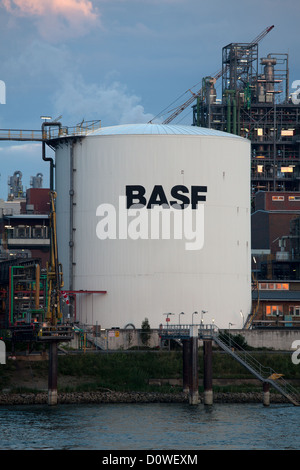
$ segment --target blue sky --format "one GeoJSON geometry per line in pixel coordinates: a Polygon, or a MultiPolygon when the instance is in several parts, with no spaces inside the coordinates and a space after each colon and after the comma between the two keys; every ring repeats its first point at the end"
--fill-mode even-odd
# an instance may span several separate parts
{"type": "MultiPolygon", "coordinates": [[[[147,122],[180,97],[178,105],[186,101],[190,96],[188,89],[199,90],[203,76],[215,74],[221,67],[222,47],[232,42],[249,42],[268,26],[276,26],[259,44],[259,57],[264,56],[268,53],[289,53],[290,83],[300,78],[299,29],[300,5],[297,0],[253,0],[248,2],[233,0],[223,1],[179,0],[0,0],[0,79],[6,83],[6,103],[0,105],[0,129],[41,129],[41,115],[48,115],[54,118],[62,115],[61,122],[67,126],[72,126],[83,120],[101,119],[103,126],[127,123],[147,122]]],[[[30,187],[30,177],[39,172],[44,173],[44,188],[48,185],[49,168],[41,159],[41,144],[34,143],[0,142],[0,198],[7,198],[7,179],[17,170],[22,171],[24,188],[30,187]]],[[[187,108],[175,122],[190,125],[192,121],[191,111],[187,108]]],[[[217,91],[221,90],[219,81],[217,91]]]]}

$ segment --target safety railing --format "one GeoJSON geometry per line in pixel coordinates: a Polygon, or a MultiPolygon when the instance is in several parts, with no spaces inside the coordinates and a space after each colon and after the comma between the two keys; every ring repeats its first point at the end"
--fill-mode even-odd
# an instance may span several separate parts
{"type": "Polygon", "coordinates": [[[165,339],[185,339],[190,337],[191,326],[198,328],[198,338],[201,340],[212,340],[227,353],[231,355],[235,359],[259,380],[270,384],[291,402],[295,405],[299,407],[299,392],[281,376],[282,374],[275,372],[272,368],[262,364],[239,344],[236,342],[231,334],[219,329],[215,324],[202,324],[198,325],[177,325],[161,326],[161,337],[165,339]]]}
{"type": "Polygon", "coordinates": [[[44,131],[40,130],[9,129],[0,129],[0,140],[28,141],[39,141],[56,139],[60,137],[75,136],[85,136],[92,132],[101,128],[101,120],[96,120],[92,121],[85,121],[81,123],[74,126],[69,127],[65,126],[53,126],[45,127],[44,131]]]}
{"type": "Polygon", "coordinates": [[[57,126],[53,126],[45,127],[43,135],[43,140],[51,140],[56,139],[61,137],[84,136],[88,135],[88,134],[101,128],[101,119],[96,121],[85,121],[81,123],[71,127],[63,126],[61,127],[57,126]]]}
{"type": "Polygon", "coordinates": [[[4,140],[35,141],[42,141],[42,131],[40,130],[30,130],[10,129],[0,129],[0,140],[4,140]]]}
{"type": "Polygon", "coordinates": [[[295,405],[299,407],[299,393],[296,388],[295,388],[284,379],[283,380],[282,374],[276,372],[271,368],[263,365],[247,351],[245,350],[236,342],[234,340],[230,334],[223,331],[213,330],[216,332],[213,336],[214,341],[224,350],[237,360],[242,365],[261,381],[269,383],[290,401],[295,405]]]}

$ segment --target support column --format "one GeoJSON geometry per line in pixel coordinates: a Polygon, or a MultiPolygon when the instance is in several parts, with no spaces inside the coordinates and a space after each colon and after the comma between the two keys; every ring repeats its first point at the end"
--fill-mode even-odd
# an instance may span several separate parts
{"type": "Polygon", "coordinates": [[[190,340],[186,339],[182,341],[183,345],[183,392],[188,394],[189,390],[189,370],[190,350],[190,340]]]}
{"type": "Polygon", "coordinates": [[[189,376],[189,402],[191,405],[195,405],[199,403],[199,389],[198,366],[198,327],[193,325],[190,329],[190,361],[189,376]]]}
{"type": "Polygon", "coordinates": [[[57,343],[58,342],[54,341],[49,343],[49,360],[48,383],[48,405],[56,405],[57,403],[57,377],[58,355],[58,350],[57,343]]]}
{"type": "Polygon", "coordinates": [[[270,404],[270,394],[269,387],[270,389],[270,384],[266,382],[263,382],[263,405],[265,406],[269,406],[270,404]]]}
{"type": "Polygon", "coordinates": [[[213,400],[212,377],[212,340],[203,340],[203,350],[204,374],[203,378],[204,392],[204,404],[209,405],[213,405],[213,400]]]}

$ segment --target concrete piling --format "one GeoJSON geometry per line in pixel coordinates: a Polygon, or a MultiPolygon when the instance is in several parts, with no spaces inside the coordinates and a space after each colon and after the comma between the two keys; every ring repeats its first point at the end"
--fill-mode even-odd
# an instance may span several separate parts
{"type": "Polygon", "coordinates": [[[198,366],[198,330],[197,326],[190,326],[190,350],[189,373],[189,401],[190,405],[197,405],[199,402],[199,389],[198,366]]]}
{"type": "Polygon", "coordinates": [[[57,403],[57,379],[58,357],[58,350],[57,343],[58,342],[54,341],[49,343],[49,360],[48,383],[48,405],[56,405],[57,403]]]}
{"type": "Polygon", "coordinates": [[[203,340],[203,357],[204,373],[203,377],[204,393],[204,404],[209,405],[213,405],[213,400],[212,377],[212,340],[203,340]]]}
{"type": "Polygon", "coordinates": [[[270,387],[269,383],[265,382],[263,382],[263,405],[265,406],[269,406],[270,404],[270,387]]]}
{"type": "Polygon", "coordinates": [[[189,339],[185,339],[182,341],[183,345],[183,392],[185,393],[189,393],[189,371],[190,351],[190,341],[189,339]]]}

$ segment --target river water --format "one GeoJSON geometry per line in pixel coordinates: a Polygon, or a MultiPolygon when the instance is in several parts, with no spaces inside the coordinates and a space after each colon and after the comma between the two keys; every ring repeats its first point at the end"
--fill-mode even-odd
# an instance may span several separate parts
{"type": "Polygon", "coordinates": [[[272,405],[266,408],[261,404],[215,404],[210,407],[202,405],[192,406],[185,404],[102,404],[98,405],[60,405],[52,407],[46,405],[0,406],[0,450],[115,450],[122,451],[145,450],[232,450],[300,450],[299,426],[300,418],[300,408],[289,405],[272,405]]]}

